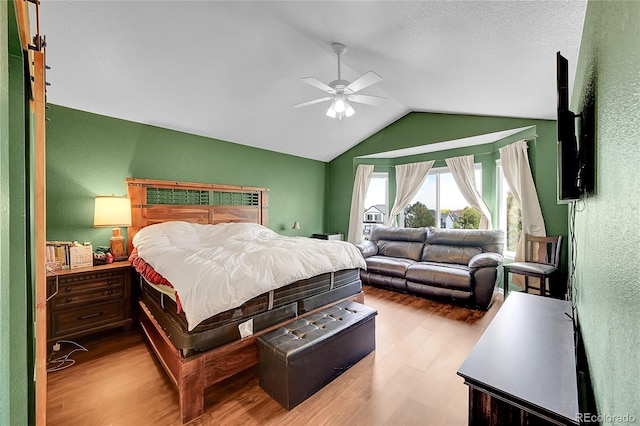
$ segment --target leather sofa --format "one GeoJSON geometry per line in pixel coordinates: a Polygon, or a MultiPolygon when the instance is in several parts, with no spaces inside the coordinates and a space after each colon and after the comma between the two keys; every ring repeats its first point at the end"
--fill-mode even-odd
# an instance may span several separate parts
{"type": "Polygon", "coordinates": [[[361,280],[365,284],[411,293],[423,297],[443,299],[484,310],[488,309],[502,273],[504,234],[503,230],[478,230],[423,228],[401,228],[377,226],[371,230],[370,239],[357,244],[363,255],[367,264],[367,271],[361,271],[361,280]]]}

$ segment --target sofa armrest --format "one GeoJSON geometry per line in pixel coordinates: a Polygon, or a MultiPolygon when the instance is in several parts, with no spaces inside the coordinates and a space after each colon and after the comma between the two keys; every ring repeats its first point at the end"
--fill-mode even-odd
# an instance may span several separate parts
{"type": "Polygon", "coordinates": [[[366,258],[378,254],[378,247],[376,243],[372,241],[368,240],[366,240],[356,244],[356,246],[361,252],[364,258],[366,258]]]}
{"type": "Polygon", "coordinates": [[[478,309],[487,310],[491,304],[495,292],[497,288],[497,283],[502,271],[503,256],[499,254],[491,252],[485,252],[474,256],[470,261],[468,265],[473,279],[475,304],[478,309]]]}
{"type": "Polygon", "coordinates": [[[469,268],[474,269],[486,267],[497,267],[501,265],[503,261],[503,256],[499,254],[491,252],[484,252],[476,255],[470,259],[468,266],[469,268]]]}

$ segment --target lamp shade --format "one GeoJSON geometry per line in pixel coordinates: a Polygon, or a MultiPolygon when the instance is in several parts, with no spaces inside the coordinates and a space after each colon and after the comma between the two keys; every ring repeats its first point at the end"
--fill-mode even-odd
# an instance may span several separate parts
{"type": "Polygon", "coordinates": [[[96,227],[110,227],[131,226],[132,222],[131,215],[131,201],[128,197],[106,196],[99,196],[95,198],[94,225],[96,227]]]}
{"type": "Polygon", "coordinates": [[[293,225],[292,229],[297,230],[301,229],[300,228],[300,225],[298,221],[295,221],[293,225]]]}

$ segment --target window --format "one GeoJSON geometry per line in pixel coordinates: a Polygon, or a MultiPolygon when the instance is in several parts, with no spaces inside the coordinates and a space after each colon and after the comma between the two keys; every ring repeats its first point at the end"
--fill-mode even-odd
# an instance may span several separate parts
{"type": "Polygon", "coordinates": [[[365,222],[381,222],[382,220],[382,215],[379,213],[366,213],[365,218],[365,222]]]}
{"type": "Polygon", "coordinates": [[[386,217],[388,210],[388,172],[374,172],[371,179],[365,200],[363,219],[364,224],[363,229],[363,238],[368,239],[369,234],[374,224],[382,224],[386,221],[386,217]]]}
{"type": "Polygon", "coordinates": [[[515,201],[504,176],[499,159],[496,163],[496,167],[498,179],[499,224],[499,228],[504,230],[506,239],[505,244],[505,256],[514,258],[518,242],[522,232],[521,212],[519,207],[515,201]]]}
{"type": "MultiPolygon", "coordinates": [[[[440,228],[458,228],[475,229],[479,228],[481,215],[479,211],[470,206],[458,188],[452,174],[447,167],[432,169],[417,194],[404,211],[400,223],[404,220],[404,227],[411,227],[434,226],[440,228]]],[[[482,166],[478,162],[475,166],[475,177],[477,187],[481,194],[482,166]]]]}

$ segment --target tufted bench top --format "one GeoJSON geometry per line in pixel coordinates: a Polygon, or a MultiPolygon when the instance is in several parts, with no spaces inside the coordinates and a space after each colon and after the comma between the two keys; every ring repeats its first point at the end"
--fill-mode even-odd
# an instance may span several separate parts
{"type": "Polygon", "coordinates": [[[343,301],[319,312],[303,317],[258,338],[258,343],[262,350],[269,352],[286,363],[292,361],[317,344],[360,323],[364,319],[377,315],[377,310],[351,301],[343,301]]]}

